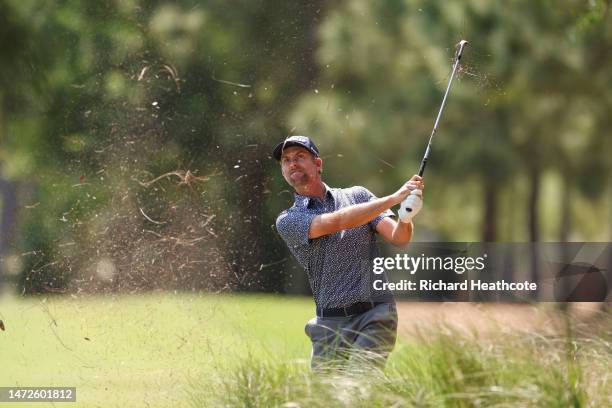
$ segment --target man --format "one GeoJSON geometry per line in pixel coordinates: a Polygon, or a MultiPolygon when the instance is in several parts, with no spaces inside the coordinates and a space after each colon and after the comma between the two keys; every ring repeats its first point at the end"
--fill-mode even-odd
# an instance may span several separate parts
{"type": "Polygon", "coordinates": [[[283,177],[295,189],[295,204],[280,214],[275,222],[278,231],[290,250],[307,273],[316,305],[317,316],[308,322],[305,329],[312,342],[312,368],[319,369],[348,360],[370,358],[382,368],[396,341],[397,317],[395,302],[391,291],[374,291],[373,280],[378,279],[388,280],[385,275],[373,275],[373,260],[377,255],[376,232],[391,244],[403,245],[410,241],[413,231],[412,219],[421,208],[424,184],[420,176],[414,176],[393,194],[378,199],[364,187],[330,188],[321,179],[323,162],[314,143],[306,136],[291,136],[275,147],[272,155],[280,163],[283,177]],[[394,213],[389,209],[411,195],[416,195],[410,214],[403,211],[399,223],[390,217],[394,213]]]}

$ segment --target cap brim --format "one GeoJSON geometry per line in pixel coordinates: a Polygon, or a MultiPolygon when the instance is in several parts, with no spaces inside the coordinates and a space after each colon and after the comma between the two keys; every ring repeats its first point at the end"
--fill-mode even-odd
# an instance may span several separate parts
{"type": "Polygon", "coordinates": [[[282,153],[282,151],[286,148],[294,146],[302,147],[310,152],[311,150],[307,147],[300,143],[292,141],[285,141],[287,142],[282,142],[277,145],[274,149],[272,155],[277,161],[280,161],[282,153]]]}

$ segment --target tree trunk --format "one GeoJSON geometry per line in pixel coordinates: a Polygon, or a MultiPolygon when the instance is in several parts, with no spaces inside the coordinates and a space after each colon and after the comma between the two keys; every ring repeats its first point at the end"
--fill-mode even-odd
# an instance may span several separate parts
{"type": "Polygon", "coordinates": [[[529,242],[538,242],[540,238],[538,205],[539,199],[541,176],[540,170],[535,167],[530,170],[530,187],[528,203],[529,242]]]}
{"type": "Polygon", "coordinates": [[[497,240],[497,228],[498,194],[497,188],[494,182],[487,182],[485,186],[484,199],[484,216],[482,228],[482,242],[493,242],[497,240]]]}
{"type": "MultiPolygon", "coordinates": [[[[612,248],[610,248],[612,245],[612,175],[610,175],[608,184],[610,187],[609,191],[610,197],[608,201],[610,214],[608,225],[609,225],[608,259],[607,266],[607,275],[608,293],[610,293],[611,288],[612,284],[612,248]]],[[[609,294],[604,303],[603,301],[601,307],[602,312],[608,312],[612,311],[610,304],[612,299],[609,294]]]]}
{"type": "MultiPolygon", "coordinates": [[[[560,198],[561,202],[561,210],[559,224],[559,241],[561,244],[561,258],[563,264],[568,264],[572,261],[570,252],[566,243],[568,242],[571,228],[571,185],[573,184],[573,180],[571,180],[571,169],[566,169],[562,172],[563,176],[563,181],[562,194],[560,198]]],[[[562,285],[560,290],[563,295],[564,299],[558,299],[562,302],[558,305],[562,311],[567,311],[569,304],[565,301],[571,289],[569,285],[570,279],[561,279],[562,285]]]]}
{"type": "Polygon", "coordinates": [[[0,289],[2,289],[5,274],[4,267],[4,260],[9,250],[10,245],[12,242],[12,237],[17,215],[17,201],[16,197],[17,193],[17,184],[0,177],[1,216],[0,219],[0,289]]]}
{"type": "MultiPolygon", "coordinates": [[[[529,241],[532,243],[531,248],[531,281],[539,284],[539,273],[538,269],[539,265],[539,256],[537,244],[540,238],[538,205],[541,183],[541,171],[537,166],[533,166],[530,170],[529,176],[530,184],[530,188],[528,202],[528,215],[529,241]]],[[[536,301],[539,297],[539,290],[535,290],[533,294],[536,301]]]]}
{"type": "MultiPolygon", "coordinates": [[[[489,243],[493,242],[497,240],[497,226],[496,222],[497,218],[497,192],[496,183],[491,180],[485,180],[484,203],[484,210],[482,226],[482,232],[483,250],[487,253],[491,252],[489,243]]],[[[492,301],[499,300],[501,294],[486,294],[479,300],[488,301],[492,301]]],[[[501,273],[498,271],[494,279],[501,279],[501,273]]]]}
{"type": "Polygon", "coordinates": [[[561,242],[568,242],[571,229],[571,185],[574,183],[569,175],[569,171],[564,171],[562,195],[560,198],[561,200],[561,217],[560,221],[559,240],[561,242]]]}

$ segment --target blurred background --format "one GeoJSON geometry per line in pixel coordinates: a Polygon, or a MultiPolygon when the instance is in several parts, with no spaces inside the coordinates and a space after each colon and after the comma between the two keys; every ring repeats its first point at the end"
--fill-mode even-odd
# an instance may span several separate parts
{"type": "Polygon", "coordinates": [[[432,2],[423,0],[353,1],[172,1],[64,1],[2,0],[0,10],[0,286],[22,293],[140,292],[154,289],[275,292],[308,290],[304,273],[294,262],[273,226],[278,213],[292,204],[293,194],[270,155],[273,146],[290,134],[306,134],[314,139],[322,152],[325,181],[332,186],[364,185],[379,196],[391,193],[416,172],[449,78],[455,43],[464,38],[470,42],[444,112],[427,171],[426,209],[418,217],[415,242],[475,242],[610,241],[612,236],[612,19],[609,0],[547,0],[432,2]]]}

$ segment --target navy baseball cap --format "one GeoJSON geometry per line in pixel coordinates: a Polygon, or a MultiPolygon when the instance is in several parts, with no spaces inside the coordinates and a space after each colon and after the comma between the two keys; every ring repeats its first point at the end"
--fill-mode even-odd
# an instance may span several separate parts
{"type": "Polygon", "coordinates": [[[278,162],[281,159],[282,151],[286,148],[293,146],[299,146],[304,148],[308,150],[317,157],[320,155],[318,149],[314,143],[311,139],[305,136],[290,136],[276,146],[273,151],[272,155],[278,162]]]}

